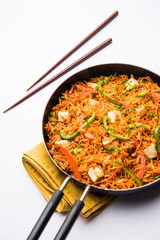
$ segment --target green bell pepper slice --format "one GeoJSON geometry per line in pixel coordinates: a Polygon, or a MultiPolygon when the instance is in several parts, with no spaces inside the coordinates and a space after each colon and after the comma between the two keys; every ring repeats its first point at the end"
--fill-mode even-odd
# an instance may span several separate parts
{"type": "Polygon", "coordinates": [[[154,137],[156,141],[156,149],[159,154],[160,154],[160,150],[159,137],[160,130],[160,126],[157,126],[154,132],[154,137]]]}
{"type": "Polygon", "coordinates": [[[148,92],[151,90],[146,90],[146,91],[138,93],[136,96],[137,97],[144,97],[147,93],[148,92]]]}
{"type": "Polygon", "coordinates": [[[93,122],[96,116],[96,112],[94,111],[92,115],[88,120],[88,121],[85,122],[78,130],[77,132],[76,130],[76,132],[72,134],[68,134],[66,135],[64,130],[61,130],[59,133],[62,139],[69,140],[73,138],[74,138],[80,134],[80,130],[84,129],[86,127],[91,123],[93,122]]]}
{"type": "Polygon", "coordinates": [[[138,185],[141,186],[143,185],[142,181],[132,172],[126,167],[121,165],[121,164],[117,162],[112,161],[110,162],[112,166],[120,167],[126,172],[133,178],[134,178],[138,185]]]}
{"type": "Polygon", "coordinates": [[[127,136],[124,137],[120,135],[115,134],[111,131],[107,125],[107,117],[105,114],[103,117],[103,121],[104,127],[109,134],[118,139],[123,140],[127,140],[125,141],[129,140],[129,137],[127,136]]]}

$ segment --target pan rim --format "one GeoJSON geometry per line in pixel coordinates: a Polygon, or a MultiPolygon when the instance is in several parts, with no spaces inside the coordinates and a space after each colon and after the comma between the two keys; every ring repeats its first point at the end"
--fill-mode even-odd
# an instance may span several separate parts
{"type": "Polygon", "coordinates": [[[52,156],[49,152],[45,138],[44,129],[44,121],[47,108],[48,105],[56,91],[61,88],[64,83],[68,81],[76,75],[89,70],[96,68],[107,66],[116,65],[114,66],[132,67],[135,69],[140,69],[144,71],[149,72],[154,75],[156,75],[159,79],[160,77],[160,75],[159,74],[152,71],[143,67],[126,63],[116,63],[112,62],[114,63],[108,63],[100,64],[88,67],[81,70],[71,75],[67,78],[57,87],[56,88],[51,95],[48,100],[43,111],[42,122],[42,132],[44,145],[46,149],[49,156],[58,169],[67,177],[67,176],[71,176],[71,179],[79,184],[84,187],[89,186],[90,186],[90,189],[94,191],[94,190],[107,193],[114,195],[117,195],[126,194],[138,192],[144,190],[145,190],[160,182],[160,178],[155,180],[152,182],[135,188],[123,189],[114,189],[104,188],[90,184],[85,183],[79,180],[67,173],[59,167],[59,165],[55,162],[53,157],[52,156]]]}

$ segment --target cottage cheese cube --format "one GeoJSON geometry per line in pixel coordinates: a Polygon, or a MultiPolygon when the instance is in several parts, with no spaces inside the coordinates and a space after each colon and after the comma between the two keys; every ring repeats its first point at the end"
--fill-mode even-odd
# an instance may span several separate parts
{"type": "Polygon", "coordinates": [[[97,85],[97,83],[88,82],[88,86],[92,87],[94,90],[96,89],[97,85]]]}
{"type": "Polygon", "coordinates": [[[131,86],[135,87],[139,85],[136,79],[132,78],[127,81],[129,84],[127,84],[126,82],[126,89],[129,89],[130,88],[129,83],[131,86]]]}
{"type": "Polygon", "coordinates": [[[106,147],[112,143],[116,138],[112,136],[110,136],[110,137],[106,139],[103,141],[102,142],[103,146],[106,147]]]}
{"type": "Polygon", "coordinates": [[[90,99],[89,102],[90,105],[94,105],[98,104],[98,101],[94,100],[95,99],[90,99]]]}
{"type": "Polygon", "coordinates": [[[63,121],[68,119],[69,113],[68,111],[62,112],[63,111],[59,111],[58,114],[58,119],[60,122],[64,122],[63,121]]]}
{"type": "Polygon", "coordinates": [[[116,110],[113,110],[108,112],[108,116],[111,120],[112,123],[116,122],[115,121],[116,116],[121,116],[121,112],[116,110]]]}
{"type": "Polygon", "coordinates": [[[104,165],[108,163],[110,158],[110,155],[108,155],[103,161],[103,163],[104,165]]]}
{"type": "Polygon", "coordinates": [[[55,142],[55,145],[57,148],[61,146],[65,148],[66,147],[69,145],[69,141],[67,140],[62,140],[55,142]]]}
{"type": "Polygon", "coordinates": [[[118,140],[114,140],[114,141],[109,144],[108,144],[107,148],[109,149],[113,148],[117,148],[119,144],[119,141],[118,140]]]}
{"type": "Polygon", "coordinates": [[[119,141],[117,140],[113,140],[115,139],[111,140],[105,141],[102,142],[104,147],[107,149],[116,148],[119,146],[119,141]]]}
{"type": "Polygon", "coordinates": [[[95,167],[93,170],[93,167],[89,169],[88,174],[94,183],[97,179],[98,179],[102,177],[104,175],[103,170],[99,167],[95,167]]]}
{"type": "Polygon", "coordinates": [[[104,175],[103,171],[100,167],[96,167],[94,170],[94,171],[96,174],[98,178],[100,178],[104,175]]]}
{"type": "Polygon", "coordinates": [[[93,168],[90,168],[88,172],[89,177],[91,178],[94,183],[97,179],[97,177],[96,173],[95,173],[93,168]]]}
{"type": "Polygon", "coordinates": [[[108,141],[102,141],[103,146],[106,147],[109,143],[113,142],[110,140],[106,140],[108,141]]]}
{"type": "Polygon", "coordinates": [[[147,156],[150,158],[156,158],[157,156],[157,152],[155,146],[156,145],[152,143],[150,147],[144,150],[144,152],[146,155],[147,156]]]}
{"type": "Polygon", "coordinates": [[[136,108],[136,112],[137,112],[140,118],[141,118],[146,114],[147,110],[146,108],[145,110],[143,105],[141,108],[141,106],[138,108],[136,108]]]}

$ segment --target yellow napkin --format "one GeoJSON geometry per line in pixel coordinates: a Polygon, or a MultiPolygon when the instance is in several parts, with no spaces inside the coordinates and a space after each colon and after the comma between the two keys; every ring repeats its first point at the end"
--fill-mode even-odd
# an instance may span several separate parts
{"type": "MultiPolygon", "coordinates": [[[[33,181],[39,189],[47,201],[50,199],[55,189],[59,189],[61,185],[66,177],[56,166],[52,161],[49,156],[44,146],[43,141],[30,150],[23,154],[22,161],[25,168],[28,174],[33,181]]],[[[95,193],[89,192],[85,200],[85,205],[81,213],[86,219],[90,219],[96,215],[101,212],[113,202],[116,197],[108,194],[95,193]]],[[[70,181],[64,190],[64,196],[57,208],[57,211],[60,212],[69,211],[71,207],[78,198],[79,200],[84,190],[74,182],[70,181]]]]}

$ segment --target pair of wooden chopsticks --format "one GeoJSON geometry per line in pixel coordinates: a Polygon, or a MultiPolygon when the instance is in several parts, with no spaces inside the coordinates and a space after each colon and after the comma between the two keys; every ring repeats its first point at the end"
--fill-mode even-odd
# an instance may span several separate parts
{"type": "MultiPolygon", "coordinates": [[[[77,66],[96,53],[108,45],[113,41],[111,40],[113,39],[109,38],[108,39],[99,45],[83,56],[67,67],[61,71],[51,78],[41,85],[35,89],[33,90],[24,97],[8,108],[2,113],[4,113],[23,102],[24,101],[42,89],[47,86],[54,81],[63,75],[68,72],[72,69],[77,66]]],[[[53,70],[59,65],[72,54],[90,39],[96,34],[109,23],[118,15],[118,11],[116,11],[111,15],[95,29],[86,37],[79,43],[70,51],[54,65],[37,80],[28,90],[32,88],[34,86],[50,73],[53,70]]]]}

